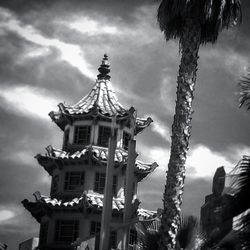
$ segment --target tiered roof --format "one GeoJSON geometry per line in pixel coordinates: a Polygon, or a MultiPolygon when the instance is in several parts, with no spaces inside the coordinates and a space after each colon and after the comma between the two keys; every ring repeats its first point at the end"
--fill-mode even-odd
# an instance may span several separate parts
{"type": "MultiPolygon", "coordinates": [[[[83,150],[72,153],[68,152],[58,149],[53,148],[51,145],[46,148],[48,154],[44,155],[38,154],[36,157],[40,165],[42,165],[47,172],[52,176],[53,169],[57,167],[56,162],[60,162],[60,165],[62,160],[65,162],[74,160],[78,159],[83,160],[89,159],[89,157],[98,162],[107,163],[108,155],[108,148],[100,147],[91,145],[83,149],[83,150]]],[[[135,167],[135,173],[140,181],[141,180],[146,177],[149,173],[153,172],[158,165],[156,162],[152,163],[143,163],[142,161],[136,160],[135,167]]],[[[118,148],[115,152],[115,163],[123,165],[127,165],[128,156],[128,152],[122,148],[118,148]]]]}
{"type": "MultiPolygon", "coordinates": [[[[53,111],[49,114],[53,121],[64,131],[66,124],[71,124],[75,120],[100,119],[98,120],[112,121],[113,117],[116,117],[116,123],[129,127],[134,123],[134,135],[136,135],[149,125],[153,120],[149,117],[145,119],[135,117],[135,109],[132,107],[128,109],[124,108],[118,101],[114,91],[111,85],[109,73],[110,69],[108,58],[105,54],[102,63],[98,70],[99,72],[96,82],[90,93],[74,105],[58,104],[59,111],[55,112],[53,111]]],[[[84,192],[80,197],[76,197],[68,201],[53,198],[46,196],[42,196],[38,191],[34,195],[37,201],[31,202],[26,199],[22,201],[25,208],[40,222],[42,217],[56,211],[61,210],[70,212],[74,211],[89,212],[102,212],[103,204],[104,195],[91,191],[88,193],[84,192]]],[[[89,145],[75,152],[69,152],[48,146],[46,149],[47,153],[43,155],[39,153],[36,157],[40,165],[51,175],[56,167],[60,168],[64,165],[86,161],[87,164],[91,162],[102,163],[106,166],[108,158],[108,148],[93,145],[89,145]]],[[[136,159],[134,173],[138,181],[142,180],[158,166],[157,163],[145,163],[136,159]]],[[[156,212],[138,208],[140,202],[136,198],[132,204],[133,216],[137,216],[143,220],[149,220],[157,216],[156,212]]],[[[115,151],[115,167],[123,167],[127,165],[128,157],[128,151],[118,147],[115,151]]],[[[122,215],[124,208],[124,197],[113,197],[112,208],[112,212],[117,215],[122,215]]]]}
{"type": "MultiPolygon", "coordinates": [[[[46,213],[49,213],[51,209],[55,210],[56,209],[66,209],[70,210],[75,209],[81,209],[89,211],[102,211],[103,206],[103,202],[104,196],[100,194],[92,193],[84,193],[79,197],[73,199],[67,202],[46,196],[41,195],[40,192],[33,193],[37,201],[31,202],[25,199],[22,202],[25,208],[35,217],[39,223],[41,219],[46,213]]],[[[136,211],[136,215],[144,219],[151,219],[155,217],[157,213],[153,211],[142,209],[137,209],[140,203],[137,198],[133,202],[132,207],[134,208],[133,211],[136,211]]],[[[122,213],[124,209],[124,198],[113,198],[112,207],[112,213],[122,213]]]]}
{"type": "MultiPolygon", "coordinates": [[[[132,106],[129,110],[125,108],[118,102],[115,92],[112,87],[109,74],[110,68],[107,55],[105,54],[101,65],[98,69],[100,73],[96,82],[89,94],[88,94],[75,104],[71,106],[61,103],[58,106],[60,111],[53,111],[49,113],[50,116],[55,123],[63,130],[67,124],[72,122],[75,119],[88,116],[93,117],[101,117],[105,119],[110,119],[115,116],[117,120],[128,122],[131,121],[129,119],[135,110],[132,106]]],[[[140,132],[150,124],[153,120],[149,117],[145,119],[143,118],[136,118],[135,135],[140,132]]]]}

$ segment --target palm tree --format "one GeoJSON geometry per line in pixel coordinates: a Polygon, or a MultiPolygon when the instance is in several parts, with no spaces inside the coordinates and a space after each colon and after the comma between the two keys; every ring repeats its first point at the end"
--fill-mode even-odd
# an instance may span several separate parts
{"type": "Polygon", "coordinates": [[[182,55],[177,82],[177,96],[174,120],[172,127],[172,139],[171,150],[165,189],[163,197],[163,214],[162,219],[160,249],[174,249],[176,244],[176,237],[180,221],[180,208],[182,201],[182,195],[184,186],[186,157],[189,145],[189,141],[191,128],[193,91],[195,87],[197,67],[198,55],[200,45],[210,42],[215,43],[220,31],[233,25],[241,21],[241,4],[240,0],[162,0],[158,10],[158,20],[160,28],[164,33],[166,40],[178,38],[182,55]]]}
{"type": "MultiPolygon", "coordinates": [[[[157,250],[159,249],[158,242],[160,238],[159,228],[160,224],[160,220],[157,219],[151,222],[140,222],[136,224],[136,229],[138,237],[137,248],[137,249],[144,250],[157,250]]],[[[195,250],[196,245],[196,240],[199,235],[198,226],[198,220],[196,217],[192,216],[181,216],[181,218],[180,227],[178,228],[177,239],[177,244],[180,249],[187,250],[195,250]]]]}

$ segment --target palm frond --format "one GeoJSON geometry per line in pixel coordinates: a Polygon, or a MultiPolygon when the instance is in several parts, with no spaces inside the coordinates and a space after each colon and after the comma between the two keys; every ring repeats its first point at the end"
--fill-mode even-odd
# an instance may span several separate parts
{"type": "Polygon", "coordinates": [[[242,107],[244,104],[247,108],[247,110],[250,110],[250,71],[249,71],[246,76],[245,76],[240,80],[239,85],[240,90],[239,95],[239,107],[242,107]]]}
{"type": "Polygon", "coordinates": [[[233,250],[234,250],[238,249],[239,245],[240,235],[239,237],[239,232],[232,230],[215,246],[215,249],[233,250]]]}
{"type": "Polygon", "coordinates": [[[192,216],[182,216],[181,218],[180,225],[177,236],[177,241],[180,248],[185,249],[191,249],[195,246],[197,233],[198,221],[196,217],[192,216]]]}
{"type": "Polygon", "coordinates": [[[146,224],[142,222],[140,222],[135,225],[137,233],[138,238],[137,239],[137,249],[146,250],[157,250],[158,248],[158,243],[160,236],[160,234],[158,230],[151,230],[151,224],[146,224]]]}
{"type": "Polygon", "coordinates": [[[250,207],[249,193],[250,187],[250,157],[248,156],[243,156],[242,160],[237,164],[238,172],[234,177],[233,185],[234,185],[236,189],[235,194],[235,204],[237,204],[236,208],[235,213],[238,214],[244,211],[250,207]]]}
{"type": "Polygon", "coordinates": [[[183,27],[185,23],[185,11],[187,6],[188,0],[163,0],[160,5],[158,9],[157,19],[158,19],[159,26],[161,31],[163,31],[167,40],[170,39],[180,38],[183,31],[183,27]]]}
{"type": "Polygon", "coordinates": [[[162,1],[158,9],[158,16],[157,14],[158,21],[161,31],[163,31],[167,40],[170,39],[181,38],[183,34],[185,27],[190,19],[192,19],[193,23],[197,23],[200,27],[201,37],[201,44],[205,43],[210,42],[214,43],[217,39],[220,31],[228,28],[237,24],[237,23],[241,23],[242,18],[241,5],[241,0],[162,0],[162,1]]]}
{"type": "Polygon", "coordinates": [[[250,156],[243,156],[243,157],[236,166],[234,170],[231,174],[232,174],[232,182],[231,184],[234,190],[234,200],[235,204],[233,208],[234,226],[234,230],[235,228],[234,234],[228,235],[230,236],[225,237],[224,241],[221,241],[221,244],[228,245],[229,247],[224,249],[245,249],[250,249],[250,202],[249,198],[250,184],[250,156]],[[233,242],[237,242],[237,245],[233,248],[233,242]],[[231,240],[233,236],[237,239],[231,240]]]}
{"type": "Polygon", "coordinates": [[[248,210],[246,214],[240,219],[241,226],[240,231],[240,235],[241,245],[242,249],[250,249],[250,211],[248,210]]]}

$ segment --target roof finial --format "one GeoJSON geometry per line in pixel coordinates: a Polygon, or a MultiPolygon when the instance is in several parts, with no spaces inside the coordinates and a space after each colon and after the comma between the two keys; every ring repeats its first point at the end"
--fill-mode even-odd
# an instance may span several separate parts
{"type": "Polygon", "coordinates": [[[97,76],[98,80],[104,79],[102,80],[110,80],[111,77],[108,75],[110,71],[110,65],[108,61],[108,57],[107,54],[104,54],[104,56],[102,62],[102,63],[98,69],[98,71],[101,73],[97,76]]]}

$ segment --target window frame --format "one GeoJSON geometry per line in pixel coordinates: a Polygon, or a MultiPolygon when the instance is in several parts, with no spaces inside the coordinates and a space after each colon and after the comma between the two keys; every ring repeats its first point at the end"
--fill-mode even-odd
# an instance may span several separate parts
{"type": "Polygon", "coordinates": [[[101,229],[101,222],[97,221],[91,221],[90,226],[90,235],[95,235],[99,233],[100,233],[101,229]]]}
{"type": "MultiPolygon", "coordinates": [[[[97,172],[95,173],[94,188],[94,192],[100,193],[103,194],[105,189],[106,175],[105,173],[97,172]],[[100,176],[99,177],[99,178],[96,177],[100,176]],[[102,185],[102,186],[99,185],[103,184],[102,185]]],[[[117,175],[113,175],[112,186],[112,193],[115,197],[117,194],[118,178],[118,176],[117,175]]]]}
{"type": "MultiPolygon", "coordinates": [[[[56,220],[55,225],[55,232],[54,236],[55,242],[62,243],[70,243],[74,241],[78,238],[79,234],[79,220],[56,220]],[[71,235],[63,235],[62,236],[63,230],[69,230],[69,228],[67,229],[66,227],[71,227],[70,229],[72,230],[71,235]],[[70,224],[71,222],[71,226],[70,224]],[[64,225],[62,225],[63,223],[64,225]],[[64,226],[64,228],[62,227],[64,226]]],[[[65,232],[63,233],[65,234],[65,232]]]]}
{"type": "Polygon", "coordinates": [[[106,175],[105,173],[97,172],[95,174],[94,188],[94,192],[97,192],[103,194],[104,192],[105,187],[106,175]]]}
{"type": "Polygon", "coordinates": [[[131,140],[131,136],[128,132],[124,131],[123,130],[122,144],[122,148],[126,150],[128,150],[129,142],[130,138],[131,140]]]}
{"type": "MultiPolygon", "coordinates": [[[[96,235],[100,234],[101,228],[101,222],[99,221],[91,221],[90,224],[90,230],[89,232],[91,236],[98,236],[96,235]]],[[[117,247],[117,232],[115,231],[110,231],[109,248],[109,249],[113,248],[111,249],[116,249],[117,247]]]]}
{"type": "Polygon", "coordinates": [[[109,139],[111,135],[111,127],[106,126],[102,126],[100,125],[98,129],[98,136],[97,145],[103,147],[108,147],[109,139]],[[107,132],[105,136],[105,131],[106,133],[108,129],[108,135],[107,137],[107,132]]]}
{"type": "Polygon", "coordinates": [[[113,175],[112,190],[114,196],[118,195],[117,194],[118,179],[118,176],[117,175],[113,175]]]}
{"type": "Polygon", "coordinates": [[[130,229],[129,232],[129,246],[131,246],[131,247],[137,244],[138,237],[137,232],[135,229],[130,229]]]}
{"type": "Polygon", "coordinates": [[[83,191],[85,179],[85,172],[83,171],[67,171],[66,173],[65,171],[64,186],[64,191],[72,192],[83,191]],[[78,184],[72,183],[73,182],[72,178],[76,178],[77,177],[78,179],[78,184]],[[78,176],[76,176],[77,174],[78,176]]]}
{"type": "Polygon", "coordinates": [[[74,128],[74,144],[77,145],[88,145],[90,144],[91,134],[91,125],[75,125],[74,128]],[[84,138],[81,138],[82,135],[84,135],[84,138]],[[81,134],[82,133],[84,134],[81,134]]]}
{"type": "Polygon", "coordinates": [[[117,232],[115,231],[111,231],[110,234],[109,245],[110,249],[117,249],[117,232]]]}
{"type": "Polygon", "coordinates": [[[69,140],[70,130],[68,127],[64,132],[63,143],[63,147],[67,147],[69,143],[69,140]]]}
{"type": "Polygon", "coordinates": [[[90,224],[90,230],[89,232],[91,236],[94,236],[95,234],[95,250],[99,250],[100,240],[101,223],[100,221],[91,221],[90,224]]]}

